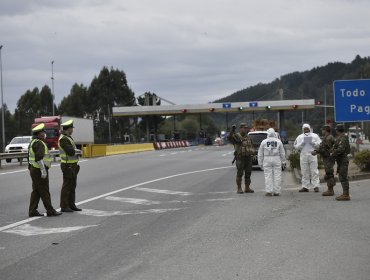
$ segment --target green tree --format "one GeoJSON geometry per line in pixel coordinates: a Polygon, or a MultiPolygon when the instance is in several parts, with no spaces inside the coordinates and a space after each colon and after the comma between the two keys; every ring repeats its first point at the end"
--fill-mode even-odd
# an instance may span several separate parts
{"type": "Polygon", "coordinates": [[[90,105],[89,103],[87,91],[87,87],[86,87],[82,84],[78,85],[76,82],[72,87],[69,95],[68,96],[63,98],[58,108],[58,110],[59,114],[68,116],[79,117],[85,117],[89,114],[89,110],[88,109],[90,105]]]}
{"type": "Polygon", "coordinates": [[[109,136],[109,122],[112,139],[115,142],[122,142],[123,136],[130,128],[130,121],[126,118],[118,118],[112,121],[111,116],[111,108],[114,106],[131,106],[135,105],[135,100],[134,93],[127,84],[126,76],[124,72],[117,69],[103,67],[99,75],[92,80],[87,94],[89,102],[89,106],[88,111],[93,115],[96,131],[96,142],[108,142],[109,136]]]}
{"type": "Polygon", "coordinates": [[[39,96],[40,94],[39,100],[40,98],[40,103],[39,114],[45,116],[51,116],[53,111],[52,108],[53,105],[54,107],[53,100],[51,89],[50,90],[49,86],[45,85],[41,90],[39,96]]]}
{"type": "Polygon", "coordinates": [[[34,118],[40,116],[41,110],[41,106],[39,89],[36,86],[32,91],[27,89],[27,92],[21,96],[17,103],[17,106],[15,110],[14,117],[15,123],[19,130],[19,135],[30,135],[31,126],[34,120],[34,118]]]}

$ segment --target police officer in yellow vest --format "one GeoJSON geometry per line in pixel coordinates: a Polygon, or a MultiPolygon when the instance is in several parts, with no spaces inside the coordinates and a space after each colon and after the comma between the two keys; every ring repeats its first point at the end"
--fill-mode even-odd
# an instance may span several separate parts
{"type": "Polygon", "coordinates": [[[73,132],[73,120],[69,120],[61,124],[62,128],[62,131],[58,141],[59,148],[61,161],[61,168],[63,175],[63,183],[61,191],[60,206],[62,212],[66,212],[81,211],[82,209],[78,208],[75,203],[76,197],[76,193],[75,193],[77,182],[77,176],[79,172],[80,168],[78,164],[78,157],[76,154],[76,146],[72,137],[71,136],[73,132]]]}
{"type": "Polygon", "coordinates": [[[46,135],[45,132],[45,126],[43,123],[38,125],[32,129],[33,138],[29,146],[28,158],[29,164],[29,170],[32,181],[32,191],[30,199],[29,212],[29,217],[44,216],[37,211],[38,205],[41,197],[41,199],[47,212],[47,216],[58,216],[62,214],[54,209],[52,205],[51,200],[49,189],[49,181],[48,170],[51,166],[51,157],[49,153],[46,145],[43,141],[46,135]]]}

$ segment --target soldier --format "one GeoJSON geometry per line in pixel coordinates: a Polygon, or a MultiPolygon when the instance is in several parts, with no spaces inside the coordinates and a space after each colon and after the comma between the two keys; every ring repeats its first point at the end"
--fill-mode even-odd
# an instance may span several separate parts
{"type": "Polygon", "coordinates": [[[248,126],[244,123],[240,123],[239,127],[239,131],[240,132],[236,133],[236,125],[233,125],[231,130],[228,136],[228,140],[234,145],[235,152],[234,153],[236,162],[237,172],[236,180],[237,188],[237,193],[244,193],[241,187],[243,174],[244,174],[245,188],[245,193],[254,193],[254,190],[250,188],[251,181],[252,161],[252,156],[256,153],[250,137],[248,135],[248,126]]]}
{"type": "Polygon", "coordinates": [[[336,201],[346,201],[350,200],[349,192],[348,169],[349,162],[348,155],[350,152],[350,146],[348,138],[344,132],[344,127],[341,123],[336,126],[336,140],[333,146],[333,148],[330,154],[333,158],[334,157],[337,163],[337,170],[338,176],[342,186],[343,191],[342,195],[336,197],[336,201]]]}
{"type": "Polygon", "coordinates": [[[77,208],[76,203],[75,205],[76,196],[75,192],[77,183],[77,176],[81,167],[78,164],[79,157],[76,154],[76,146],[71,136],[73,132],[73,120],[69,120],[61,124],[62,128],[62,131],[58,141],[59,151],[60,149],[61,164],[61,168],[63,175],[63,184],[61,190],[60,206],[62,212],[67,212],[80,211],[83,209],[77,208]]]}
{"type": "Polygon", "coordinates": [[[51,165],[51,157],[49,153],[46,145],[43,141],[46,135],[45,130],[45,126],[43,123],[38,125],[32,129],[33,139],[29,145],[28,160],[29,164],[28,167],[30,174],[32,182],[32,190],[30,199],[29,212],[29,217],[45,216],[37,211],[38,205],[41,197],[41,199],[47,212],[47,216],[58,216],[62,214],[54,209],[52,205],[51,200],[49,189],[49,181],[48,170],[51,165]]]}
{"type": "Polygon", "coordinates": [[[335,181],[334,174],[334,167],[335,161],[334,157],[330,156],[330,152],[332,149],[335,142],[335,138],[331,135],[331,128],[329,125],[325,125],[322,127],[322,131],[323,139],[318,148],[312,152],[312,155],[320,154],[322,158],[324,166],[325,171],[325,175],[324,179],[326,180],[328,189],[327,190],[327,191],[322,193],[323,196],[333,196],[334,194],[334,189],[333,189],[336,183],[335,181]]]}

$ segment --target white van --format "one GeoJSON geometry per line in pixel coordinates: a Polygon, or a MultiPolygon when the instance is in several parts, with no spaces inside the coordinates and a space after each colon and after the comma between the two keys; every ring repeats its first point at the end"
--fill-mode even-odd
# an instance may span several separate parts
{"type": "MultiPolygon", "coordinates": [[[[14,137],[11,141],[5,148],[5,153],[11,153],[24,152],[28,152],[29,145],[32,140],[32,136],[20,136],[18,137],[14,137]]],[[[11,159],[6,159],[6,162],[11,162],[11,159]]]]}

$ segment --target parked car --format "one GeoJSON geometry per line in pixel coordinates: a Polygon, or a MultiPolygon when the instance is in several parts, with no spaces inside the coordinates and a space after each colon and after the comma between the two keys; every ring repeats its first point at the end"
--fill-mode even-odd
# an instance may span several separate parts
{"type": "MultiPolygon", "coordinates": [[[[32,136],[17,136],[19,137],[14,137],[11,141],[5,148],[5,153],[11,153],[24,152],[28,152],[29,145],[32,139],[32,136]]],[[[11,162],[11,159],[6,159],[6,162],[11,162]]]]}

